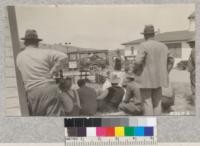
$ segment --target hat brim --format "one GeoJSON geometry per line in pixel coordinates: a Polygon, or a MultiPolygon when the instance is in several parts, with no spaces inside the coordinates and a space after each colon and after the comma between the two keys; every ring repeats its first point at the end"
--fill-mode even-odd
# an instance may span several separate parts
{"type": "Polygon", "coordinates": [[[42,41],[42,39],[38,38],[32,39],[34,38],[21,38],[21,40],[33,40],[42,41]]]}
{"type": "Polygon", "coordinates": [[[147,34],[154,34],[158,32],[156,31],[149,33],[142,32],[139,34],[144,34],[142,35],[147,34]]]}
{"type": "Polygon", "coordinates": [[[120,80],[115,80],[111,81],[111,83],[115,84],[119,84],[120,80]]]}

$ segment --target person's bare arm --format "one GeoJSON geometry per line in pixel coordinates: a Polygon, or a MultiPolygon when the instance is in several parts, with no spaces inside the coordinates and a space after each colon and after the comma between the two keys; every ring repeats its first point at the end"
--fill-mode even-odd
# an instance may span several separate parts
{"type": "Polygon", "coordinates": [[[108,89],[104,90],[97,98],[97,100],[101,100],[105,98],[108,94],[108,89]]]}
{"type": "Polygon", "coordinates": [[[77,103],[79,107],[80,109],[81,107],[79,95],[76,89],[75,92],[77,100],[77,103]]]}
{"type": "Polygon", "coordinates": [[[174,63],[174,58],[172,54],[172,53],[169,52],[168,54],[167,61],[167,69],[168,73],[172,70],[174,63]]]}

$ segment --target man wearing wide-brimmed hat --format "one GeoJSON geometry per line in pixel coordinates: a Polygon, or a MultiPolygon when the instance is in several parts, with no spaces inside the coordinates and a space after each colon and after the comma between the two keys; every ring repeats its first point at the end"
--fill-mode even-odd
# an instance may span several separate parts
{"type": "Polygon", "coordinates": [[[36,30],[30,29],[26,31],[25,36],[22,40],[24,40],[25,49],[18,54],[16,62],[17,62],[17,66],[21,73],[26,91],[27,93],[28,105],[31,116],[59,116],[63,114],[63,107],[61,103],[59,91],[54,79],[52,78],[61,68],[67,57],[65,54],[54,50],[47,49],[43,49],[39,48],[39,42],[43,40],[38,37],[36,30]]]}
{"type": "Polygon", "coordinates": [[[168,54],[168,50],[167,46],[163,43],[159,42],[154,39],[155,34],[154,27],[153,25],[146,25],[143,32],[142,33],[144,36],[145,41],[144,42],[140,44],[136,58],[135,66],[138,67],[142,68],[140,73],[137,79],[139,81],[141,90],[141,96],[143,100],[144,108],[144,115],[160,115],[161,113],[161,103],[162,91],[162,87],[167,87],[169,82],[168,71],[168,59],[169,55],[168,54]]]}
{"type": "Polygon", "coordinates": [[[188,62],[188,70],[190,73],[191,91],[192,89],[192,102],[194,105],[195,93],[195,38],[194,36],[189,40],[187,41],[189,42],[187,42],[192,49],[191,52],[188,62]]]}

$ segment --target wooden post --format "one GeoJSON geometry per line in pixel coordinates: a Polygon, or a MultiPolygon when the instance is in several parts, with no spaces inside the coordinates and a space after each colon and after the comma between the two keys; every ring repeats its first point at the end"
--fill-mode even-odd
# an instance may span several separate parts
{"type": "Polygon", "coordinates": [[[15,64],[16,76],[18,91],[20,107],[22,116],[29,116],[29,112],[28,107],[26,93],[24,86],[23,80],[22,79],[21,74],[16,65],[16,58],[18,54],[20,51],[20,45],[18,33],[17,21],[16,18],[15,7],[13,6],[8,6],[7,8],[8,12],[8,16],[10,29],[12,43],[13,51],[14,62],[15,64]]]}

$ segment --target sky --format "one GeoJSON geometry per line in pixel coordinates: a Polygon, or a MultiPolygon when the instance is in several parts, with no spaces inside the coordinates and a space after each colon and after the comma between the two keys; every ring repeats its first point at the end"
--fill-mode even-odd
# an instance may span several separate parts
{"type": "Polygon", "coordinates": [[[180,30],[184,30],[188,29],[189,25],[189,21],[187,18],[195,9],[194,4],[169,4],[145,5],[139,4],[137,5],[94,5],[90,6],[86,5],[50,6],[17,6],[16,9],[17,23],[18,27],[19,37],[24,37],[26,29],[34,29],[38,32],[38,36],[43,39],[43,43],[53,44],[56,43],[60,43],[64,44],[65,42],[70,43],[74,46],[82,47],[86,48],[105,49],[114,49],[123,48],[122,43],[138,39],[144,37],[140,34],[143,30],[145,25],[150,24],[154,24],[155,30],[159,29],[161,33],[164,32],[180,30]]]}

